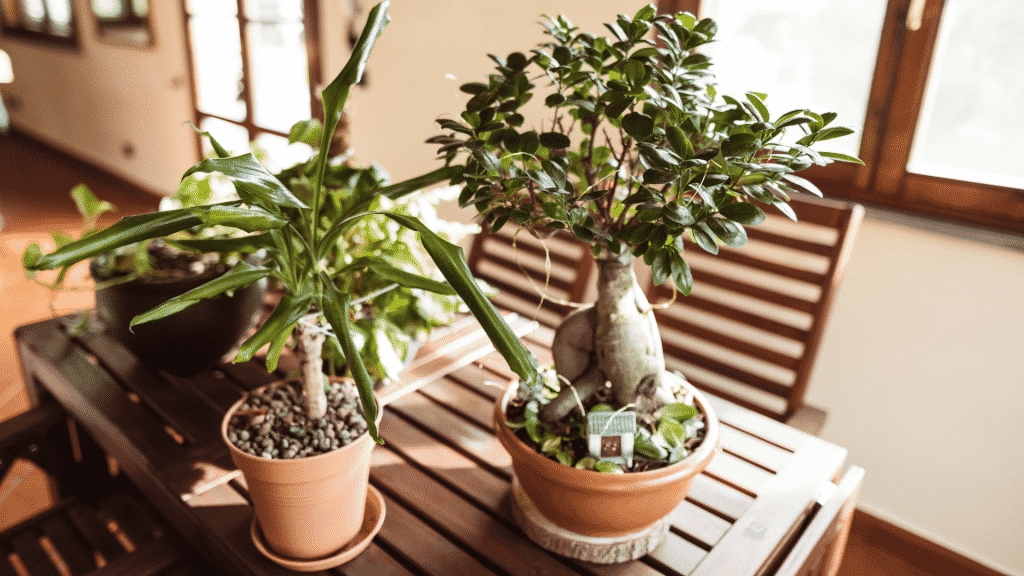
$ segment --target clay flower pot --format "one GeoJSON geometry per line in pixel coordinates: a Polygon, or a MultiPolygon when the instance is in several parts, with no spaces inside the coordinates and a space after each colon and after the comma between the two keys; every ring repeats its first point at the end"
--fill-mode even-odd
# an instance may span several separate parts
{"type": "MultiPolygon", "coordinates": [[[[222,438],[229,447],[233,461],[245,477],[258,522],[253,524],[253,537],[259,550],[276,562],[292,569],[307,571],[320,570],[340,565],[360,552],[380,527],[384,516],[383,501],[374,489],[368,496],[368,480],[373,440],[366,432],[349,444],[325,454],[286,460],[255,457],[238,449],[227,439],[230,419],[245,399],[237,401],[226,414],[221,425],[222,438]],[[366,510],[376,517],[363,520],[366,510]]],[[[266,387],[280,386],[285,382],[275,382],[266,387]]]]}
{"type": "Polygon", "coordinates": [[[684,460],[660,469],[634,473],[612,474],[573,468],[547,458],[520,440],[507,425],[506,405],[517,392],[518,383],[513,383],[494,407],[494,420],[497,436],[511,456],[515,475],[523,490],[541,514],[559,528],[587,537],[614,537],[637,533],[650,527],[669,514],[685,497],[696,475],[706,468],[719,449],[720,423],[705,397],[694,389],[694,397],[706,419],[706,434],[702,443],[684,460]]]}

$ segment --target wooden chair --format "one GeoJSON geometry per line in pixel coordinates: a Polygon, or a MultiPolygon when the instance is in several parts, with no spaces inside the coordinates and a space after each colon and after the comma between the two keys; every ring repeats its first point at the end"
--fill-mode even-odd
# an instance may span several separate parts
{"type": "Polygon", "coordinates": [[[0,575],[64,576],[161,575],[210,574],[212,570],[160,517],[83,430],[70,420],[56,402],[50,400],[27,412],[0,423],[0,486],[13,491],[21,475],[30,473],[32,468],[18,460],[31,462],[45,473],[57,493],[51,506],[0,532],[0,575]]]}
{"type": "MultiPolygon", "coordinates": [[[[527,232],[511,225],[507,225],[497,233],[481,232],[475,236],[468,260],[469,266],[475,277],[483,280],[498,291],[492,298],[496,305],[537,321],[548,329],[556,327],[573,308],[569,303],[584,303],[596,266],[588,245],[566,232],[559,231],[541,241],[527,232]]],[[[541,330],[542,335],[552,330],[541,330]]]]}
{"type": "Polygon", "coordinates": [[[808,197],[791,202],[800,222],[796,223],[776,213],[763,224],[746,228],[749,239],[748,245],[735,249],[723,247],[716,257],[687,242],[685,257],[692,270],[694,286],[690,296],[677,295],[673,301],[671,283],[652,288],[649,293],[662,334],[667,366],[685,374],[694,384],[751,409],[816,435],[822,429],[826,414],[821,410],[802,403],[831,306],[850,255],[864,213],[863,206],[808,197]],[[656,304],[672,303],[658,310],[656,304]]]}

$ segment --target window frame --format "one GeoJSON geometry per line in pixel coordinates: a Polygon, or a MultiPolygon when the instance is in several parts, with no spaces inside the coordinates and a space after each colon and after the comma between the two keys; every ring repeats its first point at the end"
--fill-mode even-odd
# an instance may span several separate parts
{"type": "Polygon", "coordinates": [[[90,12],[95,22],[99,40],[103,42],[140,48],[152,48],[155,44],[153,29],[150,22],[151,7],[144,16],[137,15],[131,0],[119,0],[122,10],[121,16],[115,17],[103,17],[96,13],[95,8],[90,0],[90,12]],[[146,43],[112,40],[111,36],[123,31],[141,29],[146,31],[146,43]]]}
{"type": "MultiPolygon", "coordinates": [[[[79,50],[79,35],[75,5],[72,0],[68,0],[70,34],[66,37],[48,31],[50,24],[49,9],[45,1],[41,3],[44,11],[43,25],[44,31],[34,30],[23,25],[17,25],[8,21],[6,15],[6,6],[0,10],[0,32],[4,37],[23,40],[52,47],[75,51],[79,50]]],[[[12,5],[17,13],[20,23],[25,21],[23,0],[0,0],[4,4],[12,5]]]]}
{"type": "MultiPolygon", "coordinates": [[[[888,0],[869,95],[859,155],[866,166],[838,163],[825,167],[814,166],[800,173],[816,184],[826,194],[953,224],[955,228],[970,227],[1024,234],[1024,190],[909,172],[907,168],[926,90],[929,71],[946,0],[928,0],[924,7],[920,28],[914,31],[908,30],[906,23],[912,0],[888,0]]],[[[703,0],[658,0],[660,13],[690,12],[701,18],[703,0]]]]}
{"type": "MultiPolygon", "coordinates": [[[[236,17],[239,27],[242,62],[242,79],[243,83],[242,96],[245,103],[246,117],[240,121],[202,111],[199,106],[198,82],[196,76],[191,38],[193,15],[188,11],[187,0],[181,0],[180,5],[184,23],[185,43],[192,89],[192,97],[193,119],[195,126],[200,126],[203,119],[212,118],[240,126],[247,130],[249,142],[253,142],[261,134],[269,134],[289,138],[289,133],[257,125],[253,119],[252,80],[247,24],[256,21],[245,15],[244,0],[237,0],[237,12],[236,17]]],[[[322,82],[320,44],[319,0],[303,0],[303,21],[310,94],[311,113],[310,118],[322,117],[322,104],[318,90],[322,82]]],[[[196,134],[196,158],[203,158],[203,138],[201,134],[196,134]]]]}

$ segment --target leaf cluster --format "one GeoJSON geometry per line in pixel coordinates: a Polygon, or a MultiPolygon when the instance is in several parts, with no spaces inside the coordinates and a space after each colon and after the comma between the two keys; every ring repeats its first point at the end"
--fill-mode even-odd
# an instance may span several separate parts
{"type": "Polygon", "coordinates": [[[683,254],[685,236],[710,253],[717,253],[719,245],[738,246],[747,242],[744,226],[758,224],[766,218],[762,207],[774,206],[793,219],[788,196],[797,188],[821,195],[815,186],[794,173],[810,166],[857,159],[837,153],[815,151],[817,143],[852,133],[852,129],[832,124],[837,114],[798,109],[772,118],[761,93],[749,92],[741,99],[716,94],[711,61],[695,49],[713,40],[718,26],[710,19],[698,20],[691,14],[658,15],[650,4],[631,17],[624,14],[606,25],[610,37],[581,32],[562,14],[542,22],[549,39],[526,52],[513,52],[504,58],[489,55],[496,65],[486,82],[465,83],[460,89],[470,96],[459,119],[443,118],[436,121],[445,132],[430,139],[448,165],[461,167],[464,187],[459,203],[477,208],[483,223],[494,232],[510,220],[531,230],[567,229],[592,246],[599,257],[643,256],[659,285],[670,277],[685,294],[693,282],[683,254]],[[546,115],[536,128],[523,128],[527,121],[519,109],[536,97],[543,98],[546,115]],[[782,142],[787,130],[801,130],[801,136],[789,145],[782,142]]]}

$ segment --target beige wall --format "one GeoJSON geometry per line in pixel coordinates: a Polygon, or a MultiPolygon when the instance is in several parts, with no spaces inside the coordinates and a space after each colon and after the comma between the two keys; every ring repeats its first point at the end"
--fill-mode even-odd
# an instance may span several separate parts
{"type": "Polygon", "coordinates": [[[181,173],[196,160],[195,141],[190,128],[184,123],[192,119],[189,76],[183,38],[181,7],[177,1],[150,2],[156,46],[145,50],[100,43],[89,12],[89,0],[73,0],[78,25],[80,46],[78,52],[46,47],[16,39],[0,37],[0,45],[12,58],[16,82],[2,87],[12,123],[16,128],[114,173],[148,190],[163,194],[175,192],[181,173]],[[130,157],[122,151],[127,146],[135,150],[130,157]]]}
{"type": "MultiPolygon", "coordinates": [[[[849,449],[849,461],[868,470],[860,506],[873,513],[1010,574],[1024,574],[1024,513],[1024,339],[1020,338],[1024,319],[1024,253],[930,232],[868,215],[838,298],[808,397],[830,413],[823,437],[849,449]]],[[[188,87],[171,88],[175,78],[186,73],[177,2],[154,2],[158,50],[152,54],[96,44],[93,31],[83,28],[83,52],[74,56],[0,39],[0,45],[14,57],[18,82],[4,92],[18,95],[26,107],[11,113],[16,125],[149,187],[168,192],[193,159],[193,139],[181,122],[190,117],[188,87]],[[118,149],[128,139],[140,150],[134,162],[122,159],[118,149]]],[[[602,0],[497,2],[493,0],[393,0],[390,23],[370,60],[370,90],[352,94],[353,137],[360,160],[381,162],[399,180],[440,166],[425,139],[439,132],[432,121],[442,114],[457,114],[466,98],[456,89],[461,83],[483,79],[492,66],[486,54],[526,49],[542,39],[537,14],[563,12],[587,30],[604,33],[600,23],[620,12],[634,12],[643,2],[602,0]]],[[[326,78],[332,78],[344,62],[346,49],[341,23],[347,0],[322,0],[326,78]]],[[[76,0],[76,7],[83,11],[87,0],[76,0]]]]}

